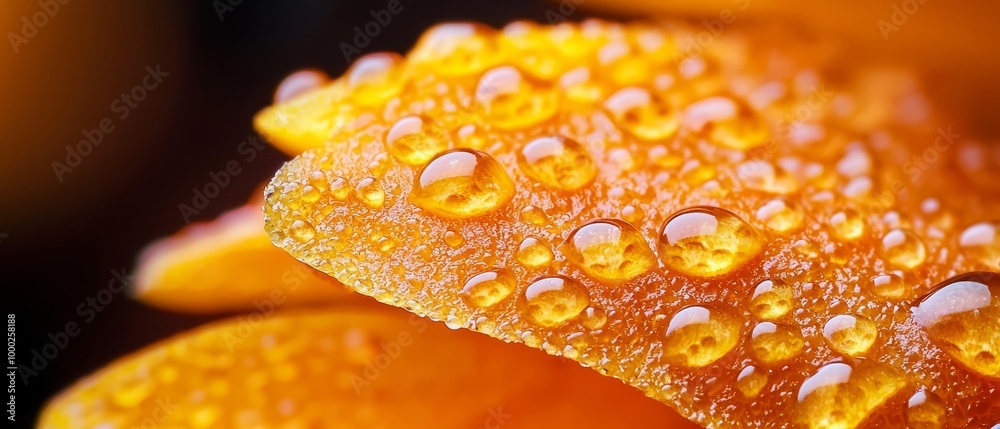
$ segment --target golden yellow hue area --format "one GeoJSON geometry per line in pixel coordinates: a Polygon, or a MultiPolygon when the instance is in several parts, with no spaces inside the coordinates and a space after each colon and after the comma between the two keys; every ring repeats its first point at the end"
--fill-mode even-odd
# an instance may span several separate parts
{"type": "Polygon", "coordinates": [[[231,211],[210,222],[191,225],[173,236],[152,244],[141,254],[132,292],[137,299],[154,306],[179,311],[204,313],[240,310],[256,310],[255,302],[262,306],[275,307],[286,305],[321,304],[339,301],[356,301],[360,298],[337,281],[301,263],[273,246],[263,231],[263,216],[259,208],[260,200],[256,199],[243,207],[231,211]]]}
{"type": "Polygon", "coordinates": [[[629,223],[613,219],[603,219],[590,222],[572,231],[566,241],[559,247],[567,261],[577,266],[591,277],[599,281],[609,282],[626,281],[645,273],[657,265],[656,257],[641,234],[629,223]]]}
{"type": "MultiPolygon", "coordinates": [[[[1000,218],[1000,199],[987,158],[969,155],[991,150],[930,104],[916,79],[904,73],[849,67],[850,61],[823,58],[821,49],[727,31],[691,52],[678,49],[679,41],[695,38],[701,29],[683,24],[618,24],[592,20],[546,27],[517,22],[499,31],[469,24],[447,24],[434,28],[400,64],[404,90],[383,105],[347,103],[363,112],[364,126],[328,126],[327,140],[283,166],[269,185],[265,204],[266,228],[274,244],[363,294],[448,324],[562,355],[628,383],[704,426],[882,428],[906,422],[906,399],[919,389],[935,392],[945,402],[949,428],[988,426],[1000,421],[992,342],[1000,325],[991,285],[951,287],[950,277],[990,269],[997,246],[988,228],[969,229],[1000,218]],[[561,247],[582,226],[605,218],[629,224],[657,259],[642,274],[600,276],[561,247]],[[526,144],[553,135],[580,143],[597,167],[593,180],[576,190],[554,189],[543,176],[525,171],[521,157],[526,144]],[[430,117],[452,136],[447,150],[422,167],[398,162],[389,154],[384,135],[401,117],[430,117]],[[386,192],[380,208],[329,191],[313,202],[303,198],[305,186],[318,181],[355,183],[374,178],[386,192]],[[517,289],[485,308],[467,300],[466,285],[476,275],[497,270],[510,271],[517,289]],[[823,329],[838,314],[871,321],[876,337],[835,324],[828,340],[823,329]],[[945,314],[946,302],[972,293],[979,306],[945,314]],[[296,222],[308,222],[316,233],[307,243],[295,238],[296,222]],[[548,249],[542,263],[525,263],[525,249],[548,249]],[[450,163],[434,164],[455,151],[469,155],[450,163]],[[461,177],[460,186],[427,187],[461,177]],[[515,125],[508,106],[521,112],[515,125]],[[476,172],[481,159],[492,168],[476,172]],[[432,166],[434,181],[422,180],[432,166]]],[[[611,245],[599,260],[612,261],[622,249],[611,245]]],[[[313,92],[342,85],[342,77],[313,92]]],[[[264,132],[290,136],[283,127],[264,132]]]]}
{"type": "Polygon", "coordinates": [[[110,427],[207,428],[448,428],[493,427],[516,428],[559,427],[603,428],[618,425],[641,428],[662,427],[665,421],[679,428],[695,427],[653,400],[611,378],[603,377],[570,362],[519,346],[506,344],[467,332],[454,332],[443,326],[394,308],[359,308],[274,314],[253,313],[210,325],[157,344],[114,363],[52,400],[42,413],[39,429],[66,429],[110,427]]]}

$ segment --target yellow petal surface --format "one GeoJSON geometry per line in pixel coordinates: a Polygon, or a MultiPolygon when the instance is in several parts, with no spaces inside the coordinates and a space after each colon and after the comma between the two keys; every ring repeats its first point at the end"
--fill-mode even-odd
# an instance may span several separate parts
{"type": "Polygon", "coordinates": [[[265,193],[266,228],[274,242],[299,259],[376,299],[446,323],[568,357],[634,386],[707,427],[871,428],[896,427],[907,418],[906,399],[919,388],[933,393],[948,406],[942,427],[980,427],[1000,421],[1000,292],[995,272],[998,165],[993,148],[968,137],[960,122],[935,111],[911,76],[871,70],[840,60],[815,69],[812,56],[727,31],[696,56],[676,55],[676,42],[699,31],[682,25],[617,24],[589,21],[546,28],[518,22],[496,31],[463,23],[431,28],[407,57],[401,93],[369,109],[365,128],[337,135],[325,148],[307,151],[280,169],[265,193]],[[389,132],[401,119],[413,116],[428,118],[406,146],[449,135],[444,150],[420,164],[394,150],[389,132]],[[306,186],[331,190],[304,199],[306,186]]]}
{"type": "Polygon", "coordinates": [[[157,344],[118,361],[78,383],[48,404],[37,427],[47,429],[161,427],[165,428],[506,428],[571,427],[588,428],[623,427],[648,428],[659,427],[696,428],[670,410],[619,382],[579,367],[574,363],[516,345],[505,344],[468,332],[453,332],[444,326],[396,309],[372,307],[269,314],[257,312],[204,327],[157,344]]]}
{"type": "Polygon", "coordinates": [[[194,224],[172,236],[153,243],[141,254],[132,292],[136,298],[150,305],[171,310],[202,313],[225,311],[254,310],[259,307],[327,303],[339,300],[357,300],[357,296],[337,281],[296,260],[274,246],[263,231],[263,216],[259,206],[260,200],[256,199],[245,206],[226,213],[211,222],[194,224]]]}

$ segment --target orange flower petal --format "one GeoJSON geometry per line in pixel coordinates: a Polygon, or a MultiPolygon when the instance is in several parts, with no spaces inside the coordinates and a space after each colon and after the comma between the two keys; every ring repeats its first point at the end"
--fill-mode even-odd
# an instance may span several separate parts
{"type": "Polygon", "coordinates": [[[454,332],[441,325],[386,307],[375,309],[265,315],[259,312],[210,325],[165,341],[116,362],[74,386],[48,404],[40,418],[40,429],[159,427],[164,428],[378,428],[575,427],[584,428],[625,427],[648,428],[658,427],[697,428],[676,414],[621,383],[562,360],[519,346],[507,345],[467,332],[454,332]]]}
{"type": "Polygon", "coordinates": [[[256,200],[245,206],[228,212],[211,222],[191,225],[173,236],[151,244],[141,255],[132,293],[139,299],[151,305],[172,310],[203,313],[223,311],[253,310],[262,305],[286,305],[319,304],[359,298],[338,282],[297,261],[272,244],[264,231],[260,200],[256,200]]]}
{"type": "Polygon", "coordinates": [[[796,66],[797,57],[745,46],[753,41],[727,32],[696,57],[671,57],[671,43],[688,35],[686,27],[627,26],[591,21],[548,28],[513,24],[499,33],[460,23],[432,28],[408,57],[409,77],[400,96],[368,110],[367,127],[294,159],[278,171],[265,196],[266,227],[277,246],[362,293],[435,319],[572,358],[629,383],[706,426],[798,425],[810,428],[896,427],[908,414],[906,397],[920,387],[940,398],[950,412],[934,419],[955,428],[1000,421],[996,392],[1000,371],[1000,276],[975,272],[997,264],[999,202],[995,195],[996,159],[965,155],[980,145],[961,139],[909,80],[841,69],[842,84],[825,83],[817,72],[796,66]],[[532,61],[537,45],[502,43],[518,36],[557,46],[568,74],[549,81],[546,62],[532,61]],[[862,88],[875,80],[886,84],[875,103],[862,88]],[[513,68],[496,58],[523,58],[513,68]]]}

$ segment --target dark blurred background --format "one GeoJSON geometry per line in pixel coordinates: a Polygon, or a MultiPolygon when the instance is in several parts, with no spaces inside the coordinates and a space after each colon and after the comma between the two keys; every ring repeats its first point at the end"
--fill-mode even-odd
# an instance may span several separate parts
{"type": "MultiPolygon", "coordinates": [[[[8,44],[0,47],[0,201],[0,281],[3,287],[4,314],[16,314],[17,364],[28,365],[33,355],[74,321],[81,331],[17,391],[18,426],[31,422],[44,401],[77,379],[120,356],[210,319],[161,311],[138,304],[120,293],[90,320],[77,307],[106,292],[114,270],[133,273],[137,252],[152,240],[173,233],[185,224],[177,205],[193,200],[193,188],[202,186],[231,159],[242,159],[236,147],[252,134],[251,115],[270,103],[274,88],[291,71],[314,66],[336,77],[348,67],[339,44],[354,40],[355,28],[372,20],[371,11],[384,9],[389,1],[242,1],[238,0],[85,2],[78,0],[7,0],[0,8],[0,25],[8,44]],[[121,118],[127,104],[118,98],[142,83],[149,67],[168,74],[121,118]],[[66,151],[102,124],[115,126],[88,155],[76,159],[66,151]],[[41,10],[48,17],[27,25],[41,10]]],[[[985,2],[946,3],[921,2],[922,11],[888,40],[867,51],[867,57],[927,66],[938,77],[938,92],[953,95],[949,102],[960,106],[974,93],[977,107],[996,103],[994,77],[996,31],[986,31],[996,13],[979,13],[985,2]],[[958,38],[912,61],[925,35],[958,38]],[[947,32],[959,27],[969,35],[959,36],[947,32]],[[955,61],[972,58],[970,65],[955,61]]],[[[426,27],[445,20],[477,20],[497,27],[521,17],[547,23],[561,2],[400,0],[404,8],[361,52],[406,51],[426,27]]],[[[287,158],[270,147],[251,162],[241,162],[242,172],[192,220],[207,220],[244,202],[287,158]]],[[[882,40],[877,21],[892,14],[892,0],[878,0],[854,12],[851,22],[832,23],[822,17],[816,27],[833,33],[840,24],[860,40],[882,40]]],[[[614,18],[620,9],[612,1],[562,0],[562,6],[575,5],[566,17],[578,21],[594,14],[614,18]]],[[[686,13],[718,15],[716,5],[687,7],[686,13]]],[[[656,1],[630,1],[629,16],[648,16],[640,6],[656,1]]],[[[977,124],[989,124],[993,113],[970,107],[970,114],[986,117],[977,124]]],[[[760,0],[762,14],[770,14],[778,0],[760,0]]],[[[648,10],[670,11],[671,1],[648,10]]],[[[803,23],[802,15],[790,14],[787,19],[803,23]]]]}
{"type": "MultiPolygon", "coordinates": [[[[232,7],[226,0],[193,2],[71,2],[66,3],[24,44],[0,46],[3,140],[0,151],[0,276],[5,314],[16,314],[17,363],[24,365],[70,322],[80,324],[80,333],[17,392],[18,427],[27,427],[44,401],[79,378],[127,353],[210,319],[150,309],[120,293],[87,323],[90,314],[77,312],[77,306],[103,293],[117,270],[133,273],[137,253],[148,242],[176,231],[185,224],[177,205],[192,202],[193,189],[210,181],[209,172],[222,171],[229,160],[240,159],[242,172],[192,220],[207,220],[242,203],[288,158],[270,146],[249,163],[236,150],[252,133],[251,115],[270,103],[275,86],[290,72],[305,67],[321,68],[335,77],[348,67],[338,43],[354,39],[354,26],[371,21],[371,11],[385,9],[387,1],[245,1],[232,7]],[[110,119],[115,127],[75,168],[67,162],[67,146],[84,139],[83,130],[98,129],[103,118],[110,119]],[[170,74],[123,118],[126,102],[111,103],[143,81],[148,66],[170,74]],[[72,168],[58,179],[52,162],[72,168]]],[[[545,21],[546,3],[523,1],[489,2],[402,0],[403,9],[361,52],[406,51],[427,27],[444,20],[478,20],[498,27],[521,16],[545,21]]],[[[23,20],[42,9],[36,1],[5,1],[0,29],[21,34],[23,20]]]]}

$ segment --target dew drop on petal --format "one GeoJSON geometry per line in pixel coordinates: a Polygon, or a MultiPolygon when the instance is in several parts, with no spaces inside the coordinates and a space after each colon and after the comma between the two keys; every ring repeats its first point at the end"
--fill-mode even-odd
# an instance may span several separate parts
{"type": "Polygon", "coordinates": [[[505,206],[514,197],[515,185],[502,166],[486,153],[470,149],[456,149],[441,153],[432,159],[421,171],[417,178],[410,195],[410,201],[417,206],[431,213],[445,218],[460,219],[478,216],[489,213],[505,206]]]}

